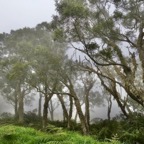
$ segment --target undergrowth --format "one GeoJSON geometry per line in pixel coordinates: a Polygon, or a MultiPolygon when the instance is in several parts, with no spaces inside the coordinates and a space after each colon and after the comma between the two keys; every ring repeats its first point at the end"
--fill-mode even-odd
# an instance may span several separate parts
{"type": "MultiPolygon", "coordinates": [[[[32,128],[28,128],[19,126],[9,125],[4,125],[0,127],[0,144],[109,144],[106,142],[99,142],[95,140],[88,136],[83,136],[78,133],[74,132],[67,131],[61,130],[58,131],[54,133],[43,132],[36,130],[32,128]]],[[[114,143],[114,141],[110,143],[116,144],[120,144],[119,143],[115,141],[114,143]]]]}

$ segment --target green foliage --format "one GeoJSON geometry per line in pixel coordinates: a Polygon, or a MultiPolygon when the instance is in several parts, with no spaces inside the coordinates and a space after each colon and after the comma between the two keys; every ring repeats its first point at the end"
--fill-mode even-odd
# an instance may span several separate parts
{"type": "Polygon", "coordinates": [[[122,12],[119,11],[115,11],[113,16],[114,18],[114,19],[118,20],[122,18],[123,16],[122,12]]]}
{"type": "Polygon", "coordinates": [[[67,0],[66,0],[62,1],[63,2],[57,4],[57,10],[61,15],[65,17],[80,18],[85,18],[88,14],[88,9],[85,8],[83,2],[81,0],[77,1],[75,0],[71,1],[67,0]]]}
{"type": "MultiPolygon", "coordinates": [[[[51,134],[49,132],[49,134],[38,131],[31,128],[20,127],[18,126],[8,125],[6,126],[1,126],[0,129],[0,144],[9,144],[7,143],[16,144],[109,144],[106,142],[99,142],[95,140],[88,136],[82,136],[79,134],[75,132],[71,132],[67,131],[58,132],[51,134]]],[[[113,144],[119,144],[118,142],[114,142],[113,144]]]]}
{"type": "Polygon", "coordinates": [[[53,39],[59,41],[63,41],[64,39],[64,34],[62,29],[58,28],[56,30],[55,28],[53,35],[53,39]]]}
{"type": "Polygon", "coordinates": [[[16,62],[13,66],[9,73],[7,74],[7,78],[11,80],[14,79],[19,79],[17,78],[22,79],[25,77],[26,71],[28,67],[28,63],[20,62],[16,62]]]}
{"type": "Polygon", "coordinates": [[[109,48],[105,49],[104,49],[99,52],[101,55],[109,59],[111,59],[113,55],[113,53],[111,49],[109,48]]]}
{"type": "Polygon", "coordinates": [[[24,114],[24,120],[25,124],[36,124],[40,123],[41,125],[41,118],[33,112],[30,111],[24,114]]]}
{"type": "Polygon", "coordinates": [[[144,129],[144,125],[143,120],[144,122],[144,117],[138,114],[134,114],[129,118],[131,119],[114,119],[110,121],[107,120],[101,121],[98,123],[91,125],[91,134],[97,139],[101,141],[105,141],[114,142],[119,141],[128,144],[135,144],[135,142],[142,143],[143,143],[144,139],[144,132],[143,134],[144,129]]]}
{"type": "MultiPolygon", "coordinates": [[[[57,127],[59,127],[67,129],[67,121],[61,121],[57,120],[59,121],[49,121],[49,123],[57,127]]],[[[80,123],[77,123],[73,120],[71,120],[71,128],[70,126],[69,130],[81,132],[81,127],[80,123]]]]}
{"type": "Polygon", "coordinates": [[[14,124],[16,124],[16,122],[14,117],[15,116],[10,113],[6,112],[5,112],[1,114],[0,117],[0,125],[14,124]]]}

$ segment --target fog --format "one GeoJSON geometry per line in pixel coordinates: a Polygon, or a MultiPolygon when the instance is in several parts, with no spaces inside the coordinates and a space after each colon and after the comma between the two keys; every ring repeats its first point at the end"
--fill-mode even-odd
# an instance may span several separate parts
{"type": "MultiPolygon", "coordinates": [[[[52,18],[52,15],[56,13],[55,11],[54,0],[10,0],[12,1],[6,0],[0,0],[0,7],[1,5],[0,12],[1,21],[0,24],[0,33],[7,32],[5,33],[9,33],[11,30],[15,30],[20,28],[29,27],[34,27],[38,24],[45,21],[49,22],[52,18]]],[[[91,116],[92,119],[96,117],[101,118],[106,118],[107,116],[107,104],[105,104],[105,106],[98,107],[96,106],[92,109],[91,116]]],[[[9,112],[14,113],[14,109],[12,105],[10,104],[5,100],[1,97],[0,98],[0,113],[5,112],[9,112]]],[[[32,111],[32,110],[37,108],[38,104],[38,97],[36,94],[35,99],[35,101],[30,104],[25,106],[25,111],[32,111]]],[[[114,116],[119,113],[119,108],[118,108],[116,103],[114,101],[111,115],[114,116]]],[[[62,117],[61,108],[59,108],[55,110],[56,119],[61,119],[62,117]]],[[[69,48],[68,55],[71,57],[73,50],[69,48]]],[[[77,54],[77,59],[79,56],[79,54],[78,56],[77,54]]],[[[80,55],[81,58],[83,55],[80,55]]]]}
{"type": "Polygon", "coordinates": [[[44,21],[49,21],[52,19],[52,15],[56,13],[55,12],[54,0],[0,0],[0,16],[1,20],[0,25],[0,33],[7,32],[5,33],[9,33],[12,30],[14,30],[25,27],[34,27],[39,23],[43,22],[44,21]]]}
{"type": "MultiPolygon", "coordinates": [[[[91,120],[95,118],[107,119],[107,104],[105,101],[104,105],[98,106],[96,105],[92,108],[90,108],[90,116],[91,120]]],[[[11,103],[6,100],[1,96],[0,97],[0,113],[1,115],[4,111],[5,112],[9,113],[14,114],[14,108],[11,103]]],[[[38,114],[38,104],[39,96],[37,93],[33,98],[35,99],[31,101],[30,104],[25,104],[24,108],[25,112],[26,113],[30,111],[33,112],[34,109],[37,114],[38,114]]],[[[60,103],[59,105],[54,112],[54,119],[57,120],[63,120],[63,113],[60,103]]],[[[117,115],[121,113],[121,112],[118,106],[117,107],[117,103],[113,100],[111,115],[111,117],[115,117],[117,115]]],[[[75,109],[73,113],[73,119],[75,116],[75,109]]],[[[43,108],[43,100],[42,102],[42,110],[43,108]]],[[[52,98],[56,100],[56,97],[52,98]]],[[[84,112],[84,108],[83,106],[83,110],[84,112]]],[[[50,118],[50,114],[48,117],[50,118]]],[[[77,119],[78,121],[80,120],[78,119],[77,119]]]]}

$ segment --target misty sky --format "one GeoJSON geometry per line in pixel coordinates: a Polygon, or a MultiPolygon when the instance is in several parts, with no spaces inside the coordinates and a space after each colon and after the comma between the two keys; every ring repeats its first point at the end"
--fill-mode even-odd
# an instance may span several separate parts
{"type": "Polygon", "coordinates": [[[25,27],[34,27],[38,24],[44,21],[50,21],[52,17],[51,16],[56,13],[55,12],[54,0],[0,0],[0,33],[5,32],[10,32],[10,30],[14,30],[25,27]]]}

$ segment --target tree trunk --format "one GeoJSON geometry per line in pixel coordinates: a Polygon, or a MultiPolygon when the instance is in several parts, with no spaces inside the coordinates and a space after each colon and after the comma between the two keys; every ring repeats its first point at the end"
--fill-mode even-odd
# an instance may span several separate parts
{"type": "Polygon", "coordinates": [[[117,91],[116,87],[116,83],[112,82],[111,85],[111,87],[108,87],[104,82],[100,76],[98,75],[101,81],[101,83],[106,90],[114,97],[117,102],[117,103],[124,115],[128,118],[129,117],[125,109],[125,105],[124,105],[121,103],[119,93],[117,91]]]}
{"type": "Polygon", "coordinates": [[[75,100],[75,104],[77,111],[81,124],[82,131],[84,135],[87,135],[89,133],[89,129],[84,115],[83,114],[79,100],[75,94],[74,102],[75,100]]]}
{"type": "Polygon", "coordinates": [[[107,115],[109,122],[111,119],[110,113],[111,115],[112,102],[111,98],[112,98],[110,94],[110,97],[108,99],[108,110],[107,115]]]}
{"type": "Polygon", "coordinates": [[[19,119],[18,118],[18,102],[17,93],[15,91],[14,100],[14,104],[15,116],[15,120],[19,119]]]}
{"type": "Polygon", "coordinates": [[[54,121],[54,110],[52,100],[50,100],[49,103],[48,107],[51,119],[51,121],[54,121]]]}
{"type": "Polygon", "coordinates": [[[86,120],[88,127],[90,124],[90,117],[89,104],[89,92],[87,90],[85,97],[85,114],[86,120]]]}
{"type": "Polygon", "coordinates": [[[42,94],[40,92],[39,96],[39,100],[38,111],[38,115],[40,119],[42,115],[41,114],[41,106],[42,98],[42,94]]]}
{"type": "Polygon", "coordinates": [[[64,103],[63,97],[59,95],[57,95],[59,99],[63,110],[64,116],[67,120],[67,128],[70,128],[71,126],[71,116],[69,115],[68,114],[67,110],[64,103]]]}
{"type": "Polygon", "coordinates": [[[74,117],[75,124],[77,121],[77,117],[78,115],[76,110],[75,119],[74,117]]]}
{"type": "Polygon", "coordinates": [[[70,104],[69,115],[69,119],[73,118],[72,117],[73,111],[73,99],[70,95],[69,98],[70,104]]]}
{"type": "Polygon", "coordinates": [[[82,111],[80,102],[76,94],[73,89],[73,87],[70,88],[70,93],[73,95],[76,109],[77,109],[77,111],[81,124],[82,131],[84,135],[85,135],[89,134],[89,128],[86,121],[85,117],[82,111]]]}
{"type": "Polygon", "coordinates": [[[47,95],[43,96],[45,97],[44,101],[43,112],[43,128],[46,128],[48,120],[48,99],[47,95]]]}
{"type": "Polygon", "coordinates": [[[80,121],[83,134],[85,135],[89,134],[89,128],[86,122],[85,116],[84,115],[82,111],[80,102],[74,90],[73,84],[72,83],[70,79],[68,78],[70,77],[67,77],[69,82],[69,85],[65,83],[64,83],[67,87],[69,89],[70,95],[71,96],[73,97],[75,104],[75,108],[76,106],[77,111],[80,121]]]}
{"type": "Polygon", "coordinates": [[[48,123],[48,104],[51,99],[53,95],[54,94],[50,94],[49,97],[46,93],[44,97],[45,99],[44,100],[43,113],[43,118],[42,122],[43,124],[43,128],[47,128],[46,127],[48,123]]]}
{"type": "Polygon", "coordinates": [[[21,124],[23,124],[24,120],[24,89],[23,91],[19,93],[18,104],[19,104],[18,111],[18,122],[21,124]]]}

